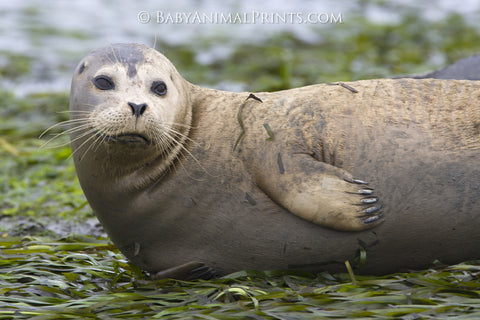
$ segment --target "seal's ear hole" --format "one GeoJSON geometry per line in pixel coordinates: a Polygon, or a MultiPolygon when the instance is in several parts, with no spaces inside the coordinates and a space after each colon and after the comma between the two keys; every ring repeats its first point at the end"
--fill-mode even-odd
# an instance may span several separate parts
{"type": "Polygon", "coordinates": [[[103,75],[99,75],[92,80],[93,83],[98,89],[103,90],[111,90],[115,88],[114,82],[113,81],[110,77],[103,75]]]}
{"type": "Polygon", "coordinates": [[[166,84],[162,81],[155,81],[152,83],[151,90],[152,92],[157,95],[162,96],[166,94],[167,92],[167,88],[166,84]]]}
{"type": "Polygon", "coordinates": [[[84,61],[79,68],[78,71],[79,76],[84,71],[86,67],[86,63],[84,61]]]}

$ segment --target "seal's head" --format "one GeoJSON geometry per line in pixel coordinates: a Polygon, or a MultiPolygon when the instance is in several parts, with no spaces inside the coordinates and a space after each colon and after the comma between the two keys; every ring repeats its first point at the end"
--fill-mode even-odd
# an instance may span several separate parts
{"type": "Polygon", "coordinates": [[[192,113],[188,91],[189,83],[182,78],[170,61],[154,49],[138,44],[115,44],[93,51],[81,61],[75,71],[72,82],[70,101],[71,122],[72,126],[70,130],[75,162],[78,170],[82,162],[87,166],[102,166],[105,172],[110,172],[114,175],[129,174],[154,162],[158,172],[148,173],[152,179],[171,164],[180,154],[189,131],[192,113]],[[92,157],[97,158],[95,163],[87,159],[92,157]]]}

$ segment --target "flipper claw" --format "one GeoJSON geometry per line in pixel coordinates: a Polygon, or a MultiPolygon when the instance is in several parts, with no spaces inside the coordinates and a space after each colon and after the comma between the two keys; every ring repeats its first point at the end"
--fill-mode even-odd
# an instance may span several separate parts
{"type": "Polygon", "coordinates": [[[378,216],[373,216],[368,218],[363,221],[363,223],[368,224],[376,221],[380,219],[380,216],[376,215],[378,216]]]}
{"type": "Polygon", "coordinates": [[[382,213],[378,211],[380,211],[383,206],[379,203],[379,198],[375,194],[375,190],[369,187],[367,182],[363,180],[357,179],[351,179],[345,180],[353,184],[358,185],[362,185],[362,189],[358,190],[357,194],[365,197],[359,198],[361,209],[357,211],[357,217],[361,219],[364,224],[374,224],[379,223],[382,217],[382,213]]]}
{"type": "Polygon", "coordinates": [[[361,203],[364,204],[370,204],[375,203],[379,200],[378,199],[377,197],[374,197],[370,198],[365,198],[361,200],[361,203]]]}
{"type": "Polygon", "coordinates": [[[364,213],[368,215],[370,215],[374,213],[375,213],[381,209],[381,206],[379,205],[371,207],[370,207],[364,210],[364,213]]]}
{"type": "Polygon", "coordinates": [[[362,189],[358,191],[359,194],[364,195],[369,195],[373,194],[374,191],[371,189],[362,189]]]}
{"type": "Polygon", "coordinates": [[[191,278],[189,279],[198,279],[209,280],[216,277],[217,273],[214,269],[209,267],[205,265],[204,265],[190,271],[190,274],[191,278]]]}
{"type": "Polygon", "coordinates": [[[358,184],[366,185],[369,183],[362,180],[356,179],[352,179],[352,182],[358,184]]]}

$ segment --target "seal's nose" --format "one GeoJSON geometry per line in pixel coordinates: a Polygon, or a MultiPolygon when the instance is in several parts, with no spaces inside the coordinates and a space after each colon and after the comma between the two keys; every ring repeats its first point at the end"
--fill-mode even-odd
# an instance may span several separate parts
{"type": "Polygon", "coordinates": [[[131,107],[133,115],[134,115],[138,118],[144,113],[147,108],[147,104],[146,103],[138,104],[132,102],[128,102],[128,105],[131,107]]]}

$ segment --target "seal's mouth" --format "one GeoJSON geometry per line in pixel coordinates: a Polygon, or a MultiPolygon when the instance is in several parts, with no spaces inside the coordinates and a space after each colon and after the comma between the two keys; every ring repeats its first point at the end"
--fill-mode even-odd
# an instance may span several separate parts
{"type": "Polygon", "coordinates": [[[121,134],[113,136],[114,135],[108,135],[96,132],[101,138],[110,143],[114,143],[118,142],[123,143],[135,143],[150,145],[151,141],[146,137],[140,134],[135,133],[131,133],[121,134]]]}
{"type": "Polygon", "coordinates": [[[116,141],[120,142],[129,143],[143,143],[148,145],[151,143],[150,142],[145,136],[138,134],[122,134],[115,137],[116,141]]]}

